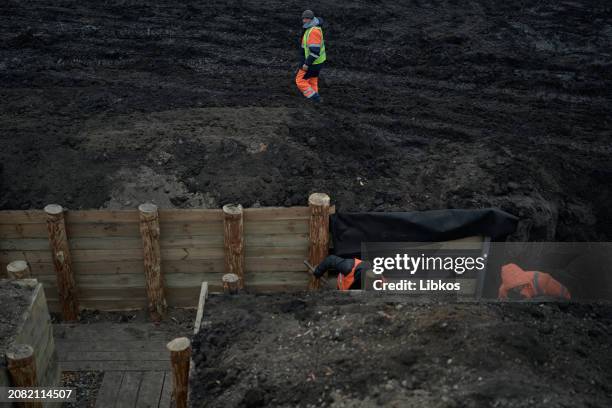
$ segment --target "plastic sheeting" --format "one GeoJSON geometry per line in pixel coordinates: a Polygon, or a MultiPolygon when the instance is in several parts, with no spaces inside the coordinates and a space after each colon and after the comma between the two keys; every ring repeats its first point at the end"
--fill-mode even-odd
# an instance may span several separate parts
{"type": "Polygon", "coordinates": [[[453,240],[478,235],[490,237],[493,241],[502,240],[508,235],[515,231],[518,218],[498,209],[491,208],[487,209],[467,210],[456,209],[415,212],[378,212],[356,213],[337,213],[331,216],[330,224],[335,254],[342,257],[360,257],[361,242],[432,242],[453,240]]]}

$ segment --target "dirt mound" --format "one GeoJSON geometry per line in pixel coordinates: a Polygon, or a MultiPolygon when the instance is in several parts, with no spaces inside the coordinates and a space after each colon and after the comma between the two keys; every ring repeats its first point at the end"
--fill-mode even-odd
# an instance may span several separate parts
{"type": "Polygon", "coordinates": [[[40,208],[54,201],[71,208],[132,207],[150,198],[165,206],[218,206],[237,201],[245,206],[304,205],[310,191],[328,191],[340,210],[416,210],[497,206],[522,218],[516,240],[610,240],[612,227],[610,178],[612,174],[610,135],[612,92],[612,8],[603,1],[546,1],[531,4],[503,1],[356,1],[348,5],[326,0],[311,5],[324,19],[329,61],[322,75],[323,106],[316,109],[298,94],[294,82],[302,3],[281,1],[201,2],[189,1],[41,1],[33,3],[10,0],[0,4],[4,24],[0,27],[0,67],[3,86],[0,90],[0,146],[1,178],[0,209],[40,208]]]}
{"type": "Polygon", "coordinates": [[[5,352],[10,345],[17,330],[22,321],[23,314],[27,309],[30,304],[32,296],[33,288],[28,286],[21,285],[5,280],[0,280],[0,366],[6,366],[5,352]]]}
{"type": "Polygon", "coordinates": [[[324,406],[337,407],[391,406],[458,407],[609,406],[612,402],[612,376],[609,346],[612,336],[612,307],[608,305],[554,304],[414,304],[399,298],[363,295],[357,297],[333,293],[268,296],[211,297],[206,306],[204,329],[193,339],[195,374],[191,382],[191,400],[194,407],[324,406]]]}

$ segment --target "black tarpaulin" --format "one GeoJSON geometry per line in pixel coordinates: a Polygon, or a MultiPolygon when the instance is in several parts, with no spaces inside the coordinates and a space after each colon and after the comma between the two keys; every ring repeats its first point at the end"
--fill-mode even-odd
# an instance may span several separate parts
{"type": "Polygon", "coordinates": [[[342,257],[360,257],[361,242],[432,242],[453,240],[478,235],[487,236],[494,240],[500,240],[515,231],[518,218],[498,209],[490,208],[488,209],[464,210],[459,209],[437,210],[418,212],[394,212],[336,213],[331,216],[330,224],[335,254],[342,257]]]}

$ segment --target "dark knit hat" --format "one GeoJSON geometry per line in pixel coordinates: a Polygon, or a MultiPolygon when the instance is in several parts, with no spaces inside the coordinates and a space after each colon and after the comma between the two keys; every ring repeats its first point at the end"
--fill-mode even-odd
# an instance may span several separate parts
{"type": "Polygon", "coordinates": [[[305,10],[302,14],[302,19],[306,18],[311,19],[315,18],[314,13],[312,10],[305,10]]]}

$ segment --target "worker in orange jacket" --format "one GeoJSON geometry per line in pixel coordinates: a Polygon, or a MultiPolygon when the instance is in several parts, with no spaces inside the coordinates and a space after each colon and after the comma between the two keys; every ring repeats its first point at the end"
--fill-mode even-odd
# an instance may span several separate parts
{"type": "Polygon", "coordinates": [[[339,257],[335,255],[329,255],[315,268],[313,275],[317,278],[321,278],[327,271],[334,271],[338,273],[337,280],[337,289],[343,291],[361,289],[361,285],[362,275],[366,273],[366,264],[359,259],[347,259],[339,257]]]}
{"type": "Polygon", "coordinates": [[[302,15],[303,28],[305,29],[300,41],[301,47],[301,63],[295,78],[296,85],[305,97],[310,99],[314,102],[321,102],[318,86],[318,80],[319,74],[326,60],[326,53],[322,27],[321,29],[322,20],[314,15],[313,11],[309,10],[305,10],[302,15]]]}
{"type": "Polygon", "coordinates": [[[514,297],[523,299],[546,298],[551,298],[567,300],[571,300],[571,295],[568,289],[555,279],[548,273],[537,271],[526,271],[517,265],[512,263],[502,266],[501,274],[502,283],[499,289],[499,298],[506,299],[514,297]]]}

